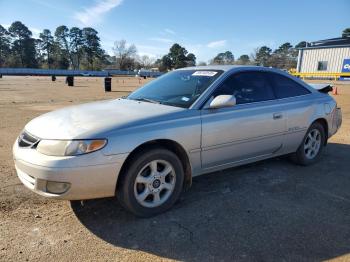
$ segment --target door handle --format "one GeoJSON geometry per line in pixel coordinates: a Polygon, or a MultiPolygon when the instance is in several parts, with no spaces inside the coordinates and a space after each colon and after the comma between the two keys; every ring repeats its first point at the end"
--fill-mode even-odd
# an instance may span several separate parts
{"type": "Polygon", "coordinates": [[[283,117],[282,113],[275,113],[274,112],[273,117],[274,120],[281,119],[283,117]]]}

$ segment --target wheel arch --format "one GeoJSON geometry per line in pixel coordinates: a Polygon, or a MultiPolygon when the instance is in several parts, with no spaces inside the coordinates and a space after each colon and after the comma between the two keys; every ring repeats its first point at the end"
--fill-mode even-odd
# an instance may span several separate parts
{"type": "Polygon", "coordinates": [[[136,155],[145,150],[149,150],[153,148],[164,148],[176,154],[179,158],[182,163],[184,171],[185,176],[184,181],[184,188],[185,190],[191,187],[192,181],[192,170],[190,161],[187,153],[185,149],[177,142],[173,140],[167,139],[155,139],[141,144],[134,149],[128,156],[124,162],[121,168],[117,181],[116,189],[118,190],[118,187],[121,186],[119,182],[122,180],[122,176],[126,175],[128,168],[136,155]]]}
{"type": "Polygon", "coordinates": [[[312,122],[310,126],[314,123],[316,123],[316,122],[322,125],[324,129],[325,133],[325,144],[323,145],[327,145],[328,139],[328,131],[329,129],[327,120],[324,118],[318,118],[316,119],[312,122]]]}

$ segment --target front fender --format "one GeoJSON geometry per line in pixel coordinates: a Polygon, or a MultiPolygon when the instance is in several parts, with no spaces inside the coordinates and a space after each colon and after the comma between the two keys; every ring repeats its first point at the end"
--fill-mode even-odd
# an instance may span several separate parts
{"type": "Polygon", "coordinates": [[[199,112],[193,112],[193,114],[188,117],[174,120],[166,120],[142,125],[113,131],[105,135],[108,139],[108,145],[102,150],[103,154],[108,155],[120,154],[125,153],[129,153],[139,146],[147,142],[160,139],[166,139],[174,141],[179,144],[189,153],[200,148],[201,134],[201,121],[199,112]]]}

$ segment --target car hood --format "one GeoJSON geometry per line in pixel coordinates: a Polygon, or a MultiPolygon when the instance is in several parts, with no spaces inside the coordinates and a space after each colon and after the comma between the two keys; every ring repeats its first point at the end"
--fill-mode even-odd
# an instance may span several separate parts
{"type": "Polygon", "coordinates": [[[103,138],[98,136],[107,132],[121,128],[130,127],[167,119],[177,113],[187,109],[146,102],[142,102],[126,99],[117,99],[113,100],[102,101],[67,107],[62,109],[50,112],[40,116],[32,120],[25,126],[25,130],[36,137],[43,139],[78,139],[103,138]]]}

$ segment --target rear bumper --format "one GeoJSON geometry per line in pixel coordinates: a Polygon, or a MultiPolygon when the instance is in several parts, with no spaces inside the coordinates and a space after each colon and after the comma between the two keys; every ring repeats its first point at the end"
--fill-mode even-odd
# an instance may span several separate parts
{"type": "Polygon", "coordinates": [[[335,122],[337,129],[339,129],[342,123],[342,111],[340,107],[337,107],[336,110],[335,122]]]}
{"type": "Polygon", "coordinates": [[[329,130],[329,137],[330,137],[336,133],[341,126],[342,122],[342,112],[340,107],[336,107],[334,110],[332,118],[331,128],[329,130]]]}

